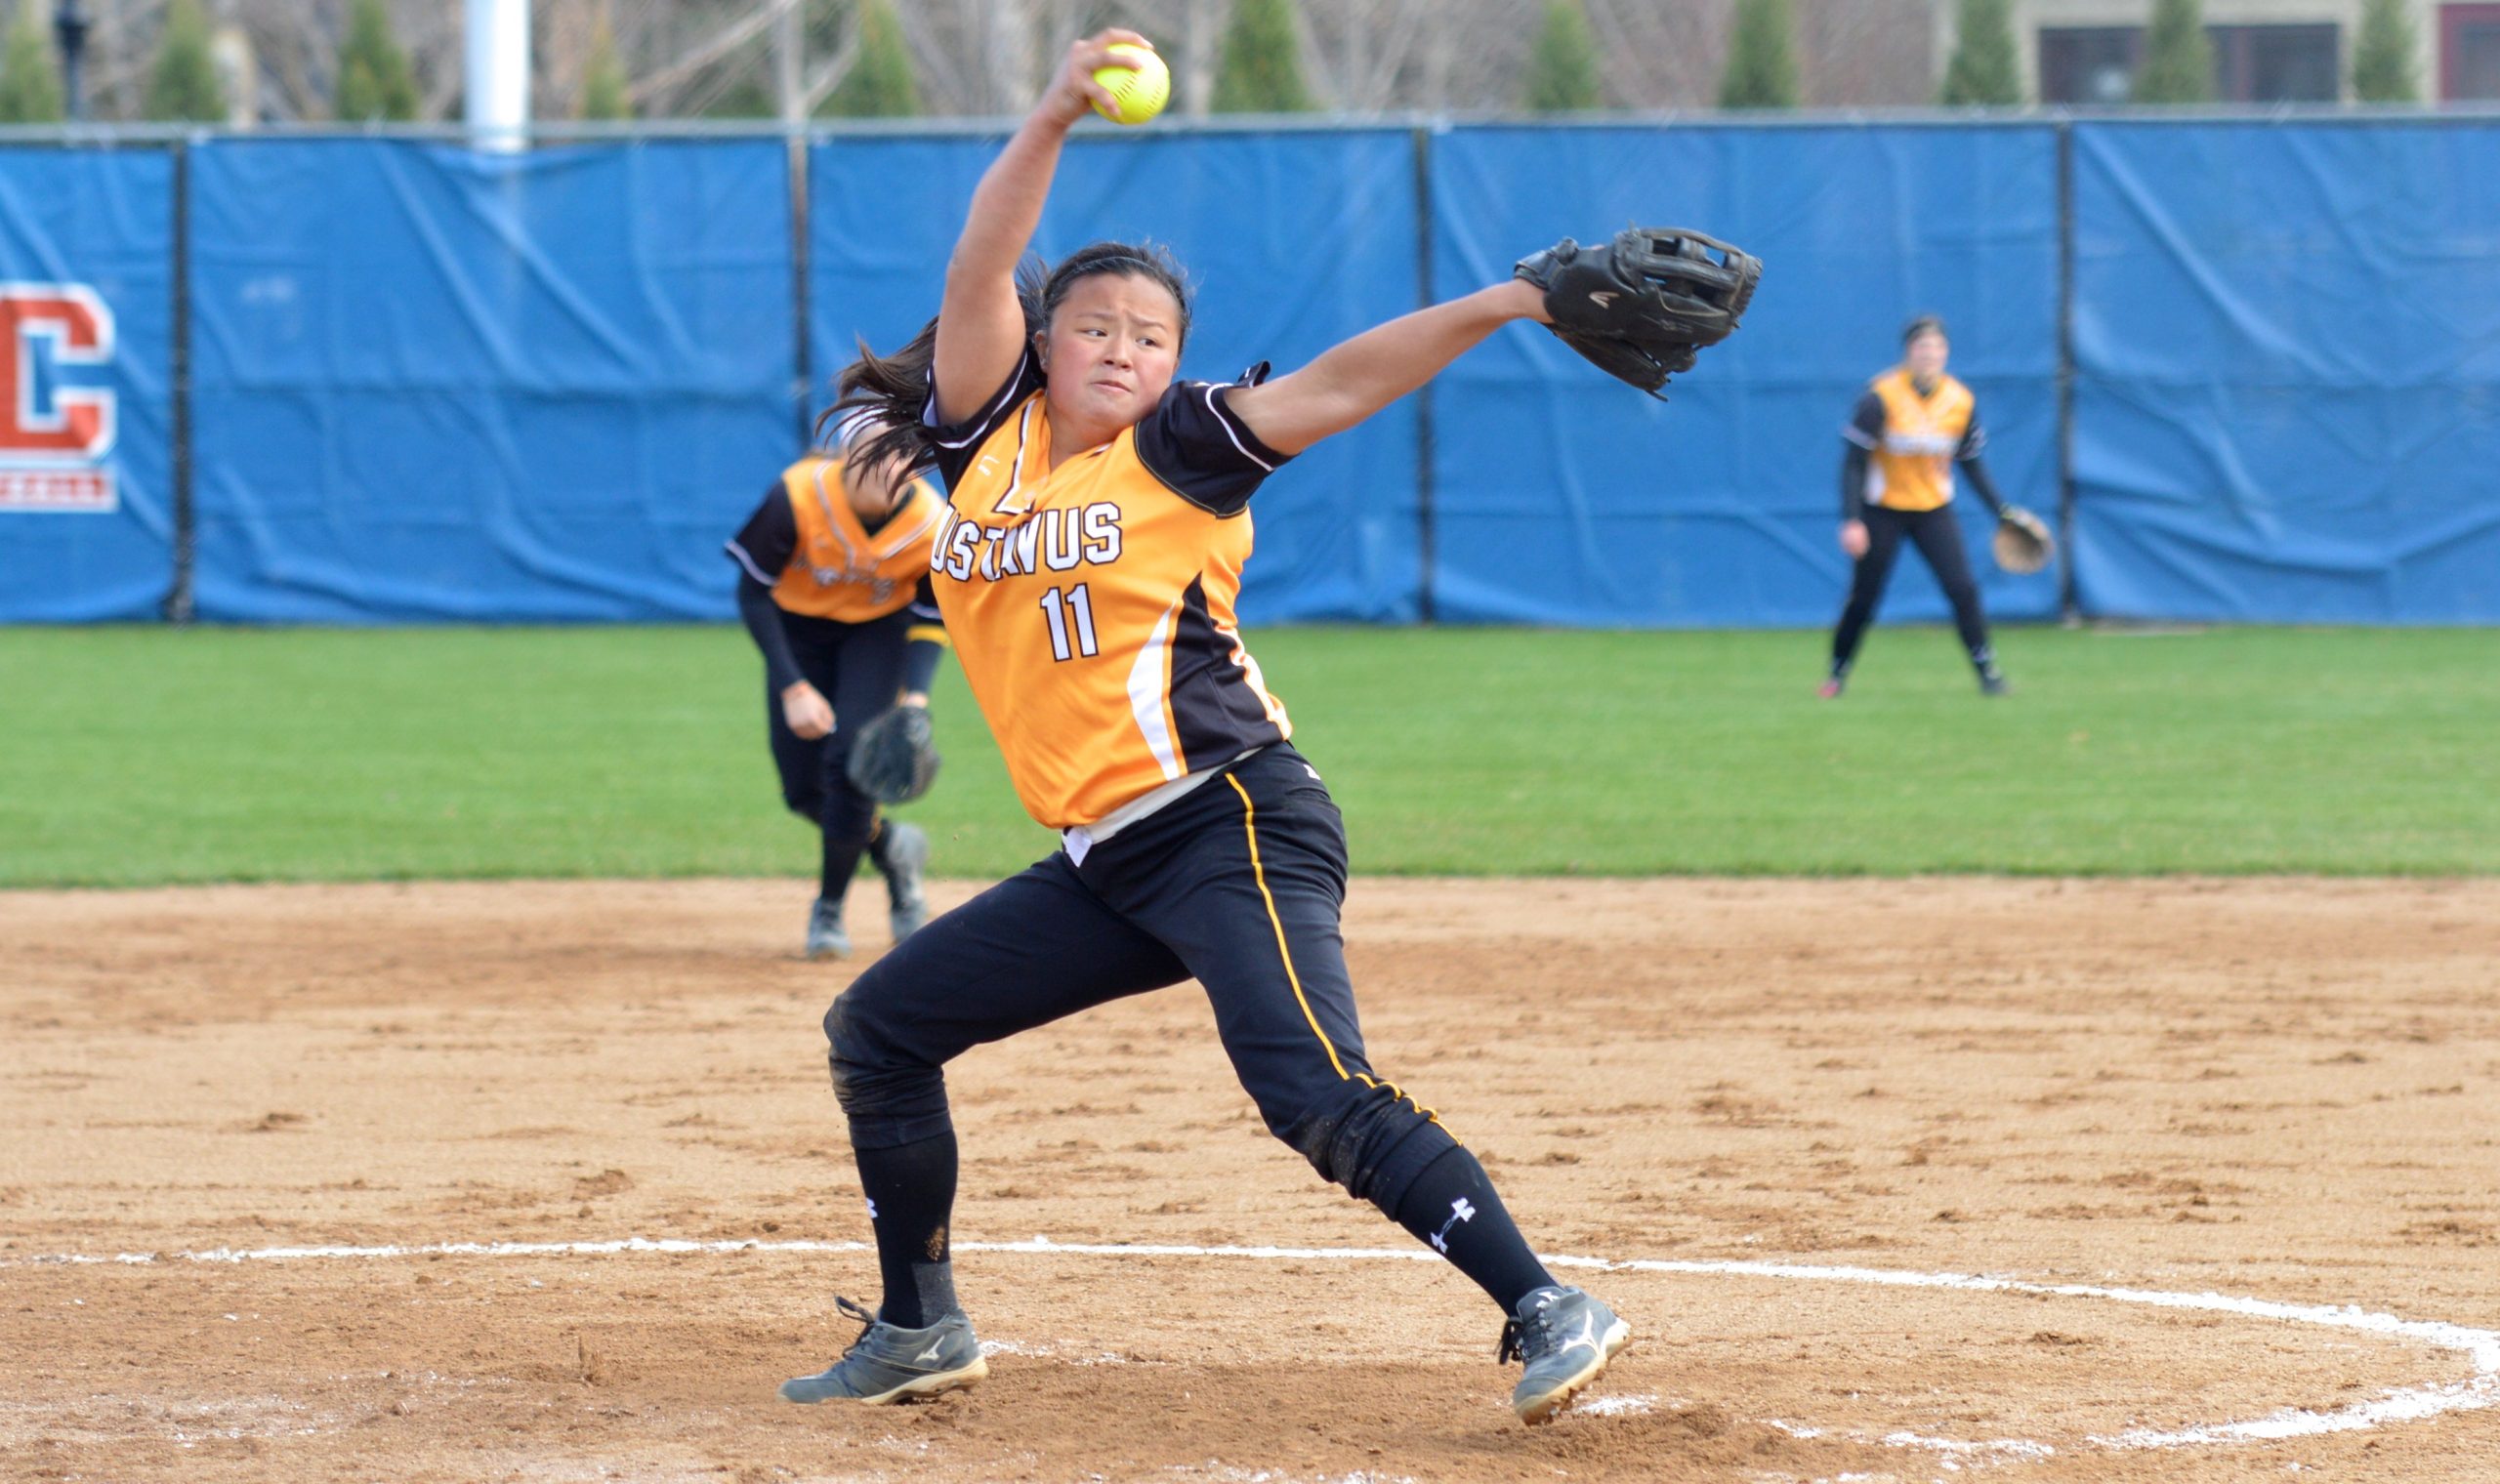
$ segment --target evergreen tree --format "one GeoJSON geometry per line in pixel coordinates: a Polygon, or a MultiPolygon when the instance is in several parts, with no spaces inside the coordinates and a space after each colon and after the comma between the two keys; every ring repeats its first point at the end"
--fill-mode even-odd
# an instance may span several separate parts
{"type": "Polygon", "coordinates": [[[909,53],[892,0],[857,0],[854,17],[859,48],[852,69],[818,110],[820,116],[868,117],[917,116],[922,109],[909,53]]]}
{"type": "Polygon", "coordinates": [[[2143,103],[2199,103],[2213,100],[2214,63],[2210,42],[2202,23],[2199,0],[2156,0],[2146,40],[2144,65],[2135,80],[2131,101],[2143,103]]]}
{"type": "Polygon", "coordinates": [[[351,11],[349,34],[340,55],[335,115],[340,122],[410,121],[417,117],[418,94],[407,56],[395,39],[383,0],[355,0],[351,11]]]}
{"type": "Polygon", "coordinates": [[[2420,98],[2415,69],[2416,37],[2405,0],[2367,0],[2358,30],[2352,70],[2353,95],[2358,101],[2376,103],[2416,103],[2420,98]]]}
{"type": "Polygon", "coordinates": [[[25,0],[5,38],[5,57],[0,57],[0,124],[38,124],[62,122],[64,116],[64,102],[44,19],[34,0],[25,0]]]}
{"type": "Polygon", "coordinates": [[[1582,0],[1546,0],[1543,21],[1530,61],[1525,105],[1530,112],[1549,113],[1584,111],[1600,107],[1602,101],[1598,57],[1582,0]]]}
{"type": "Polygon", "coordinates": [[[699,116],[718,119],[770,119],[778,117],[778,110],[772,91],[762,78],[747,74],[733,82],[701,107],[699,116]]]}
{"type": "Polygon", "coordinates": [[[1211,109],[1217,112],[1267,113],[1309,111],[1315,105],[1303,77],[1292,0],[1235,0],[1222,44],[1220,67],[1211,109]]]}
{"type": "Polygon", "coordinates": [[[604,9],[595,21],[577,106],[577,116],[587,121],[622,121],[635,116],[627,76],[621,62],[607,15],[604,9]]]}
{"type": "Polygon", "coordinates": [[[146,118],[153,121],[218,122],[226,117],[227,105],[211,53],[210,25],[198,0],[171,0],[166,13],[164,28],[146,93],[144,107],[146,118]]]}
{"type": "Polygon", "coordinates": [[[1733,33],[1720,91],[1719,106],[1731,109],[1790,108],[1797,105],[1798,96],[1789,0],[1736,0],[1733,33]]]}
{"type": "Polygon", "coordinates": [[[2023,102],[2010,7],[2007,0],[1958,0],[1956,44],[1939,90],[1939,102],[1948,106],[2014,106],[2023,102]]]}

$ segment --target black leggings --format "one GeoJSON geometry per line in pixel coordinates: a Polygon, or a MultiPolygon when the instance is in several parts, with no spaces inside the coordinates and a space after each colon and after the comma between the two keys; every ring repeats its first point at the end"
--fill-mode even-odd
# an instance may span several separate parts
{"type": "Polygon", "coordinates": [[[1991,659],[1986,624],[1956,518],[1950,506],[1916,512],[1870,506],[1862,513],[1869,539],[1867,552],[1855,561],[1851,592],[1833,637],[1832,671],[1845,676],[1879,606],[1904,535],[1912,541],[1936,577],[1953,610],[1959,636],[1974,664],[1984,669],[1991,659]]]}
{"type": "Polygon", "coordinates": [[[1081,867],[1061,851],[941,916],[862,972],[825,1016],[833,1080],[856,1149],[892,1148],[952,1132],[941,1067],[962,1051],[1108,1002],[1196,977],[1208,995],[1220,1038],[1271,1133],[1303,1154],[1322,1175],[1392,1214],[1415,1177],[1455,1143],[1429,1110],[1374,1073],[1365,1055],[1338,924],[1348,870],[1342,820],[1319,776],[1289,744],[1270,746],[1093,848],[1081,867]]]}
{"type": "Polygon", "coordinates": [[[836,727],[825,739],[801,739],[786,725],[780,697],[767,684],[769,737],[786,806],[821,829],[820,893],[839,900],[877,829],[877,804],[849,781],[847,766],[851,747],[861,727],[894,705],[902,682],[907,631],[915,621],[907,609],[866,623],[849,624],[785,615],[783,621],[801,675],[823,695],[835,712],[836,727]]]}

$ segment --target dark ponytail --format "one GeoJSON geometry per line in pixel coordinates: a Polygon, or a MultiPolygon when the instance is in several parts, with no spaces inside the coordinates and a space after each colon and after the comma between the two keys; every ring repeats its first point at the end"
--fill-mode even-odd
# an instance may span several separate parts
{"type": "MultiPolygon", "coordinates": [[[[913,475],[926,474],[936,467],[934,432],[922,420],[930,399],[938,319],[932,317],[907,343],[890,354],[878,355],[863,340],[856,342],[858,355],[836,379],[836,402],[818,418],[813,431],[820,445],[835,446],[837,430],[854,416],[864,415],[882,428],[848,450],[849,457],[872,462],[893,456],[904,458],[913,475]]],[[[1046,269],[1038,258],[1028,257],[1019,266],[1014,280],[1027,339],[1042,330],[1075,284],[1084,278],[1105,273],[1148,279],[1168,289],[1179,308],[1175,351],[1185,347],[1191,314],[1189,287],[1178,259],[1157,243],[1096,242],[1046,269]]]]}
{"type": "Polygon", "coordinates": [[[891,456],[903,458],[912,476],[924,475],[935,468],[936,446],[921,417],[929,398],[938,320],[934,316],[903,346],[889,355],[879,355],[862,340],[856,341],[858,355],[836,379],[837,399],[818,418],[812,430],[819,445],[844,454],[847,459],[873,463],[891,456]],[[844,450],[837,433],[854,417],[864,417],[879,425],[879,432],[844,450]]]}

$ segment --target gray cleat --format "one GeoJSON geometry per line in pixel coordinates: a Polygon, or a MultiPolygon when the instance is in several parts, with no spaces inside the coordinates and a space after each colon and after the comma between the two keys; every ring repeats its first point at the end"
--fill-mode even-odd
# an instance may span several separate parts
{"type": "Polygon", "coordinates": [[[1523,1359],[1525,1373],[1514,1390],[1513,1405],[1521,1422],[1533,1426],[1550,1421],[1566,1408],[1577,1393],[1599,1378],[1610,1360],[1631,1342],[1631,1327],[1601,1301],[1575,1287],[1548,1286],[1534,1290],[1521,1300],[1514,1318],[1505,1327],[1497,1355],[1501,1362],[1523,1359]]]}
{"type": "Polygon", "coordinates": [[[849,1298],[837,1298],[837,1308],[865,1327],[840,1359],[821,1374],[788,1380],[778,1389],[783,1399],[803,1405],[841,1399],[867,1405],[885,1405],[970,1386],[987,1377],[987,1364],[967,1317],[958,1311],[923,1329],[907,1330],[887,1324],[849,1298]]]}
{"type": "Polygon", "coordinates": [[[847,959],[851,952],[851,944],[842,923],[842,904],[838,899],[819,897],[812,904],[806,938],[806,957],[812,961],[847,959]]]}
{"type": "Polygon", "coordinates": [[[916,825],[890,821],[879,868],[887,876],[892,940],[898,944],[925,926],[930,916],[924,886],[924,875],[930,852],[926,833],[916,825]]]}

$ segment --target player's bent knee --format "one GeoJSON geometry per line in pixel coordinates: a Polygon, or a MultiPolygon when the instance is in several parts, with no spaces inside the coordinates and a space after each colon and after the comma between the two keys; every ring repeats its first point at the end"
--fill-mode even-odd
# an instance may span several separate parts
{"type": "Polygon", "coordinates": [[[850,1121],[854,1143],[861,1147],[888,1147],[931,1136],[951,1128],[941,1068],[904,1045],[886,1016],[879,1012],[878,976],[873,969],[834,1001],[824,1017],[831,1080],[838,1100],[850,1121]]]}
{"type": "Polygon", "coordinates": [[[1350,1194],[1393,1212],[1408,1187],[1429,1165],[1457,1144],[1454,1138],[1413,1101],[1386,1087],[1348,1082],[1342,1093],[1285,1120],[1270,1117],[1271,1130],[1305,1156],[1321,1176],[1346,1188],[1350,1194]]]}

